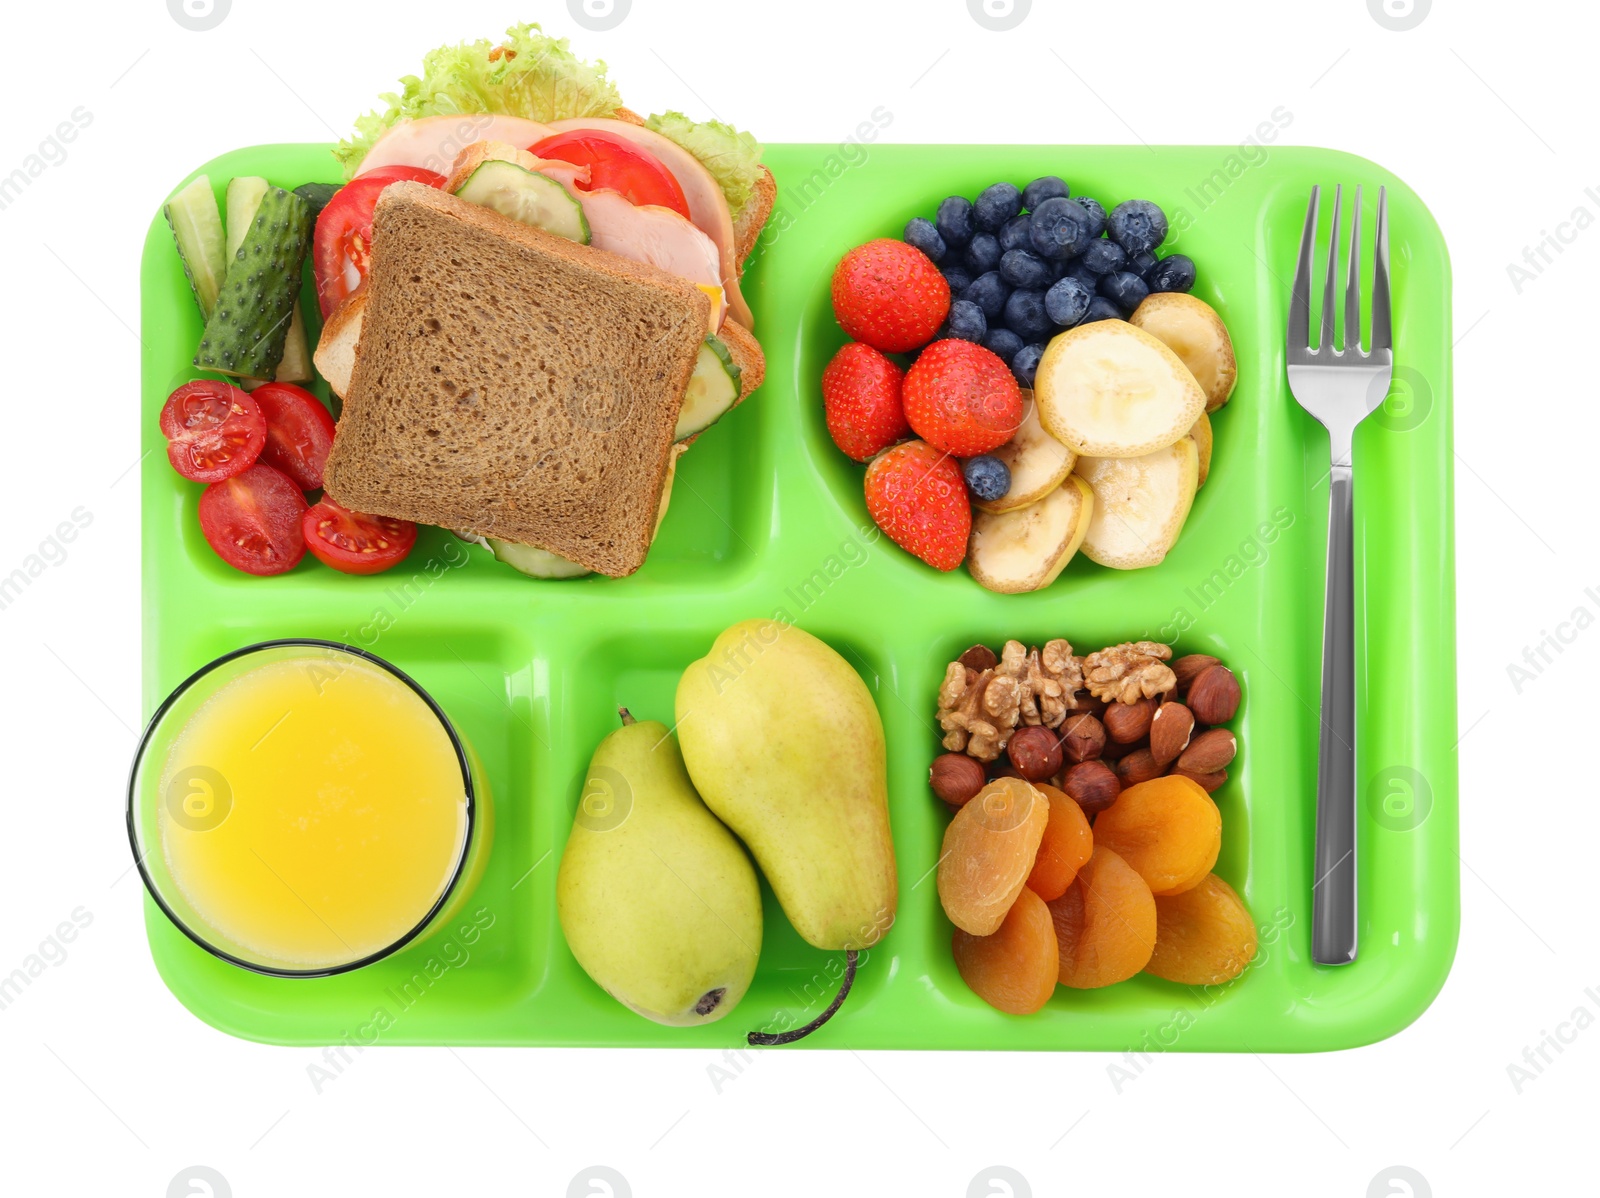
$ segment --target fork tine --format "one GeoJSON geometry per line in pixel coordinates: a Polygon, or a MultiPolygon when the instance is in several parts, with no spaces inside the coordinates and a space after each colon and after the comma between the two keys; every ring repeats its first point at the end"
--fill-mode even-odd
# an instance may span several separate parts
{"type": "Polygon", "coordinates": [[[1292,289],[1287,322],[1287,343],[1290,350],[1303,350],[1309,347],[1309,318],[1313,252],[1317,225],[1320,185],[1314,185],[1311,190],[1292,289]]]}
{"type": "Polygon", "coordinates": [[[1389,255],[1386,187],[1381,187],[1376,216],[1376,237],[1372,315],[1371,350],[1391,350],[1389,255]]]}
{"type": "Polygon", "coordinates": [[[1360,313],[1361,295],[1360,281],[1361,213],[1362,188],[1359,183],[1355,188],[1347,265],[1347,282],[1345,298],[1343,349],[1348,352],[1361,353],[1361,317],[1360,313]]]}
{"type": "Polygon", "coordinates": [[[1336,186],[1327,259],[1327,267],[1323,291],[1318,349],[1319,353],[1334,353],[1334,341],[1336,306],[1335,301],[1340,213],[1342,194],[1342,184],[1336,186]]]}

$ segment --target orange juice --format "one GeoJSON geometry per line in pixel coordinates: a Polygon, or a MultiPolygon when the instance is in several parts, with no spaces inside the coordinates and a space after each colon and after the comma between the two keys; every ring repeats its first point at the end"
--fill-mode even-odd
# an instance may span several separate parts
{"type": "Polygon", "coordinates": [[[159,842],[166,870],[193,917],[234,954],[279,970],[311,971],[341,967],[381,953],[416,931],[444,897],[461,863],[469,830],[469,801],[458,751],[439,714],[405,682],[363,657],[307,651],[264,661],[230,678],[193,710],[173,737],[160,772],[159,842]]]}

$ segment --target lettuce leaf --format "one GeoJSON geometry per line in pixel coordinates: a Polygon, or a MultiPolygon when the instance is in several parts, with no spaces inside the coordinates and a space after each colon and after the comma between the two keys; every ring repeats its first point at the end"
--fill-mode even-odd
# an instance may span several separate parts
{"type": "Polygon", "coordinates": [[[696,123],[680,112],[671,111],[650,116],[646,123],[649,128],[674,141],[702,162],[723,190],[735,221],[752,196],[759,179],[762,147],[752,136],[716,119],[696,123]]]}
{"type": "Polygon", "coordinates": [[[387,108],[360,116],[353,136],[340,142],[334,153],[348,177],[353,177],[366,154],[387,130],[404,120],[457,113],[514,115],[542,122],[581,117],[612,117],[622,102],[616,87],[607,79],[603,61],[585,62],[570,51],[568,41],[543,35],[538,25],[525,23],[509,28],[500,43],[483,40],[435,49],[425,56],[422,75],[401,78],[402,91],[380,96],[387,108]]]}

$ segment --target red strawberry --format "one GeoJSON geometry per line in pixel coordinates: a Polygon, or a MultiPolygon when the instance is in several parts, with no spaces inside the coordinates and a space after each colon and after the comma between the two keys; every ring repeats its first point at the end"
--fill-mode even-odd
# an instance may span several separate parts
{"type": "Polygon", "coordinates": [[[890,449],[870,463],[865,476],[865,495],[869,512],[878,527],[898,545],[940,571],[954,570],[965,558],[971,529],[971,505],[959,466],[955,459],[920,441],[908,441],[890,449]]]}
{"type": "Polygon", "coordinates": [[[1009,367],[998,355],[972,342],[952,339],[936,342],[921,353],[903,381],[903,403],[906,417],[916,434],[938,449],[962,458],[989,452],[1010,440],[1023,420],[1024,410],[1020,389],[1009,367]]]}
{"type": "Polygon", "coordinates": [[[836,318],[849,336],[883,352],[905,352],[928,343],[946,316],[950,305],[950,287],[938,268],[919,250],[899,240],[877,239],[849,251],[840,262],[832,279],[832,301],[836,318]]]}
{"type": "Polygon", "coordinates": [[[843,346],[823,371],[822,388],[827,426],[837,446],[851,458],[863,462],[910,433],[901,402],[902,369],[877,350],[857,342],[843,346]]]}

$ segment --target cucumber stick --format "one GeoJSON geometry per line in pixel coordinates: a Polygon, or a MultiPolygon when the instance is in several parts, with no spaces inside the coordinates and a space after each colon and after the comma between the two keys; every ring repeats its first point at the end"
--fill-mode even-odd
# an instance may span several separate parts
{"type": "Polygon", "coordinates": [[[183,188],[164,205],[163,213],[173,233],[181,263],[203,317],[209,320],[219,295],[226,269],[227,254],[225,250],[223,224],[210,179],[202,174],[183,188]]]}
{"type": "MultiPolygon", "coordinates": [[[[226,254],[229,261],[236,257],[245,234],[271,184],[263,177],[234,177],[226,188],[226,254]]],[[[283,355],[272,377],[282,382],[307,382],[314,376],[301,305],[297,300],[285,342],[283,355]]],[[[258,380],[246,380],[247,386],[258,380]]]]}
{"type": "Polygon", "coordinates": [[[282,360],[301,286],[303,264],[313,225],[310,206],[300,197],[282,188],[268,187],[244,232],[235,256],[229,261],[216,305],[207,322],[194,363],[201,368],[247,378],[270,378],[282,360]]]}

